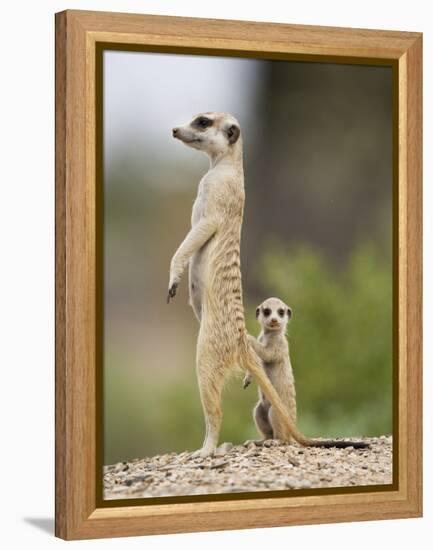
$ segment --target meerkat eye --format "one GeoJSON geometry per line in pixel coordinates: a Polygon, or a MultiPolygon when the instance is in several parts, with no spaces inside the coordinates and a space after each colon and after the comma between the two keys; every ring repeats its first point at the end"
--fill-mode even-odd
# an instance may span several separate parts
{"type": "Polygon", "coordinates": [[[267,317],[271,314],[271,309],[269,308],[264,308],[263,311],[264,316],[267,317]]]}
{"type": "Polygon", "coordinates": [[[202,128],[205,128],[211,125],[213,121],[206,117],[200,117],[196,120],[196,124],[202,128]]]}
{"type": "Polygon", "coordinates": [[[281,308],[279,309],[278,310],[278,314],[280,317],[284,317],[285,313],[285,310],[281,308]]]}

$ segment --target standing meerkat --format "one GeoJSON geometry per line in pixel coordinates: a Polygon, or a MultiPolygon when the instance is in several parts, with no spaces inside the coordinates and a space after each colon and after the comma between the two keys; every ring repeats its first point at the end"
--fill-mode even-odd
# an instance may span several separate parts
{"type": "MultiPolygon", "coordinates": [[[[292,316],[292,309],[278,298],[269,298],[256,308],[256,318],[261,326],[261,331],[257,339],[249,335],[250,342],[254,350],[263,362],[263,367],[271,383],[276,390],[295,425],[297,421],[297,413],[295,383],[289,353],[289,347],[286,335],[287,325],[292,316]]],[[[284,439],[284,428],[280,424],[271,404],[259,387],[259,400],[253,411],[253,416],[257,429],[263,436],[263,440],[270,439],[284,439]]],[[[247,373],[242,383],[245,389],[252,381],[251,374],[247,373]]],[[[263,441],[254,441],[257,445],[263,441]]]]}
{"type": "MultiPolygon", "coordinates": [[[[269,298],[256,308],[256,318],[261,326],[261,331],[257,339],[248,334],[248,338],[252,347],[261,360],[264,369],[272,385],[279,395],[292,422],[296,425],[297,419],[297,410],[295,384],[286,335],[287,324],[292,318],[292,309],[278,298],[269,298]]],[[[286,432],[285,425],[281,423],[281,418],[275,411],[272,404],[259,387],[259,400],[253,410],[253,416],[257,429],[263,436],[263,440],[255,440],[254,444],[262,444],[265,439],[278,439],[284,441],[286,432]]],[[[335,447],[344,448],[350,445],[356,448],[367,448],[368,444],[360,442],[329,440],[318,442],[313,440],[315,446],[335,447]]],[[[244,378],[243,383],[244,389],[248,387],[252,380],[249,371],[244,378]]],[[[299,441],[296,434],[292,434],[291,440],[299,441]]],[[[306,445],[311,445],[311,441],[306,445]]]]}
{"type": "Polygon", "coordinates": [[[270,382],[248,338],[245,326],[241,281],[240,258],[240,241],[245,197],[241,133],[238,121],[228,113],[213,112],[198,115],[189,123],[173,129],[173,136],[188,146],[203,152],[209,157],[210,167],[199,183],[197,196],[192,209],[191,228],[171,260],[167,302],[174,298],[184,270],[189,263],[189,285],[190,303],[200,324],[197,346],[196,367],[201,400],[205,418],[206,434],[202,448],[195,452],[197,456],[205,457],[212,455],[217,447],[222,417],[221,406],[221,395],[224,382],[227,376],[241,366],[250,372],[267,397],[280,421],[285,442],[292,437],[302,445],[321,446],[333,446],[335,442],[320,442],[306,438],[291,420],[279,395],[270,382]]]}

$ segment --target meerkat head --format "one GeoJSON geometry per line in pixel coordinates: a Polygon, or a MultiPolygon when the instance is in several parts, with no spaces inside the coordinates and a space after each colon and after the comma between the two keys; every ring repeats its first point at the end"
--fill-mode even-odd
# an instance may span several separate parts
{"type": "Polygon", "coordinates": [[[240,133],[240,127],[238,122],[232,115],[225,113],[206,112],[195,116],[192,121],[182,126],[177,127],[172,130],[173,137],[181,141],[188,146],[206,153],[211,157],[222,156],[231,151],[239,141],[240,133]]]}
{"type": "Polygon", "coordinates": [[[269,298],[257,307],[256,312],[256,317],[264,331],[285,331],[288,322],[292,316],[292,312],[291,308],[278,298],[269,298]]]}

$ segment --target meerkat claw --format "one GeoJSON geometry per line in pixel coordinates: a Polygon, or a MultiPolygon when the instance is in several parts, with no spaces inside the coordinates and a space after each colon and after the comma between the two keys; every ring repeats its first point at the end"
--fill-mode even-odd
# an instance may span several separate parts
{"type": "Polygon", "coordinates": [[[175,297],[178,285],[178,283],[173,283],[169,289],[168,291],[167,300],[167,304],[171,303],[170,302],[170,299],[175,297]]]}

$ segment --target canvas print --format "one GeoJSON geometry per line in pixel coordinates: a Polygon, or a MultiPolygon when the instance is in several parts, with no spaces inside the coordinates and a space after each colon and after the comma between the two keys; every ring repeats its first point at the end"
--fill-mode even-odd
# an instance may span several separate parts
{"type": "Polygon", "coordinates": [[[101,365],[102,457],[101,472],[104,501],[249,494],[287,495],[307,491],[391,487],[393,482],[394,365],[393,280],[393,76],[391,67],[130,51],[107,49],[102,54],[102,255],[103,261],[101,365]]]}

